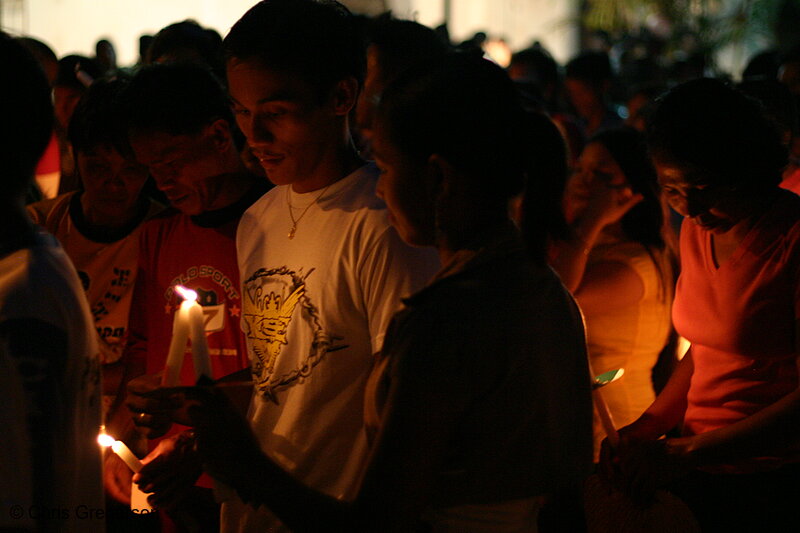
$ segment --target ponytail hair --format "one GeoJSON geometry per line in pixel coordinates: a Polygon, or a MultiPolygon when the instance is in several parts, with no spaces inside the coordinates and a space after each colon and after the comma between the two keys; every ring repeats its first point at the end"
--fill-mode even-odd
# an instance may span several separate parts
{"type": "Polygon", "coordinates": [[[562,201],[568,176],[568,161],[567,148],[563,137],[555,123],[542,113],[529,113],[525,119],[526,134],[519,137],[527,143],[521,149],[525,156],[526,184],[522,207],[521,227],[531,258],[540,264],[546,264],[546,248],[554,240],[566,240],[569,236],[569,229],[563,214],[562,201]]]}

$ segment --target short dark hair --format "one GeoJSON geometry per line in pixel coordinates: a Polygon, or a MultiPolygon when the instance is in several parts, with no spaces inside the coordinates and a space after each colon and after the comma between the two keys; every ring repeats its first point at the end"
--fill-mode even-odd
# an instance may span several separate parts
{"type": "Polygon", "coordinates": [[[655,158],[688,170],[702,179],[708,185],[725,185],[752,192],[777,187],[781,180],[782,171],[787,162],[787,153],[776,126],[766,118],[758,102],[719,80],[703,78],[687,82],[674,88],[660,98],[650,119],[648,130],[648,143],[651,153],[655,158]]]}
{"type": "Polygon", "coordinates": [[[58,62],[58,72],[53,86],[69,87],[81,91],[85,91],[91,82],[103,75],[103,71],[96,61],[87,57],[73,54],[61,58],[58,62]],[[79,71],[85,73],[89,78],[82,78],[78,76],[79,71]]]}
{"type": "Polygon", "coordinates": [[[784,139],[793,137],[798,130],[797,117],[797,108],[796,98],[791,92],[786,84],[782,83],[776,78],[755,78],[745,79],[736,87],[745,94],[759,101],[762,105],[766,117],[774,122],[785,136],[784,139]]]}
{"type": "Polygon", "coordinates": [[[157,64],[144,67],[138,71],[120,96],[123,115],[129,132],[162,132],[172,135],[197,134],[203,127],[219,119],[225,119],[233,128],[233,118],[228,97],[220,82],[207,67],[187,63],[177,64],[157,64]]]}
{"type": "Polygon", "coordinates": [[[387,88],[378,111],[379,122],[393,143],[412,158],[422,160],[434,153],[440,154],[465,173],[481,180],[490,174],[497,178],[489,195],[504,201],[520,192],[523,184],[521,160],[510,156],[518,144],[517,135],[522,124],[523,113],[515,87],[504,71],[493,63],[466,53],[457,53],[450,56],[440,66],[424,66],[410,71],[387,88]]]}
{"type": "Polygon", "coordinates": [[[523,81],[535,84],[541,90],[550,85],[557,85],[559,81],[559,76],[558,65],[549,52],[537,43],[535,45],[517,52],[512,55],[509,68],[515,65],[524,65],[532,77],[523,81]]]}
{"type": "Polygon", "coordinates": [[[211,68],[215,75],[222,77],[224,73],[221,44],[221,39],[216,32],[202,27],[194,20],[189,19],[171,24],[160,30],[153,38],[147,49],[146,61],[148,64],[157,62],[165,56],[172,56],[179,61],[193,60],[202,63],[211,68]]]}
{"type": "Polygon", "coordinates": [[[613,73],[608,55],[604,52],[594,51],[588,51],[582,53],[568,62],[565,68],[565,77],[581,80],[596,88],[600,88],[604,82],[609,81],[613,78],[613,73]]]}
{"type": "Polygon", "coordinates": [[[120,107],[120,95],[130,81],[128,77],[118,76],[112,79],[103,78],[94,82],[83,96],[77,105],[69,124],[68,133],[70,142],[75,152],[86,152],[96,147],[106,145],[112,147],[121,154],[127,157],[132,155],[127,139],[126,129],[120,107]]]}
{"type": "Polygon", "coordinates": [[[366,26],[366,43],[375,47],[380,55],[381,73],[387,83],[397,76],[415,65],[440,61],[448,51],[448,46],[435,31],[414,21],[393,18],[391,12],[387,12],[368,22],[366,26]]]}
{"type": "Polygon", "coordinates": [[[112,49],[114,48],[113,44],[107,39],[104,38],[99,40],[95,43],[95,49],[96,53],[100,52],[101,48],[105,47],[109,47],[112,49]]]}
{"type": "Polygon", "coordinates": [[[780,53],[776,50],[766,50],[757,54],[750,58],[742,74],[742,79],[746,81],[752,79],[777,79],[781,62],[780,53]]]}
{"type": "Polygon", "coordinates": [[[223,48],[227,59],[258,60],[264,67],[296,75],[313,86],[319,95],[326,94],[336,82],[352,76],[362,84],[365,70],[365,55],[354,17],[341,3],[331,0],[263,0],[251,8],[233,26],[223,42],[223,48]]]}
{"type": "Polygon", "coordinates": [[[4,32],[0,32],[0,69],[14,78],[0,85],[0,112],[3,131],[3,141],[0,145],[0,158],[3,162],[3,176],[0,180],[0,189],[4,195],[21,195],[31,183],[35,166],[45,149],[51,137],[53,124],[53,110],[50,87],[41,66],[29,51],[20,43],[4,32]]]}
{"type": "Polygon", "coordinates": [[[58,63],[58,58],[51,48],[45,43],[32,37],[26,36],[22,36],[15,39],[28,49],[39,62],[43,64],[48,61],[55,63],[58,63]]]}

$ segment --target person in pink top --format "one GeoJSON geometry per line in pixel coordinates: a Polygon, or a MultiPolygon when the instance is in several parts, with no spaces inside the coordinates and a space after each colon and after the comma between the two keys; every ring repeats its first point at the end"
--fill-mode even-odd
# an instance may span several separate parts
{"type": "Polygon", "coordinates": [[[667,487],[681,497],[693,511],[704,531],[784,531],[800,519],[797,477],[800,472],[800,390],[798,386],[798,321],[800,306],[800,198],[778,187],[787,156],[778,134],[762,115],[757,103],[719,81],[702,78],[677,87],[663,97],[650,123],[649,142],[660,183],[671,206],[685,217],[680,241],[681,269],[672,313],[676,330],[692,344],[662,393],[640,418],[620,431],[620,445],[613,451],[604,443],[604,472],[635,499],[644,500],[658,487],[667,487]],[[680,437],[660,438],[679,427],[680,437]]]}

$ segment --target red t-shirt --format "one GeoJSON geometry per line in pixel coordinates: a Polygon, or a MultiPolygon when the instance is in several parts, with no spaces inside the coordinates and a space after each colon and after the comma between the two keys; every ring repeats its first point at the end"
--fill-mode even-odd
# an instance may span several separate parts
{"type": "MultiPolygon", "coordinates": [[[[178,283],[199,293],[198,301],[203,307],[213,378],[217,379],[250,366],[243,334],[240,329],[241,301],[235,238],[239,217],[216,227],[203,227],[195,223],[189,216],[170,210],[143,224],[140,238],[139,267],[130,313],[129,338],[126,356],[134,368],[153,374],[163,371],[171,341],[174,316],[182,300],[172,288],[178,283]]],[[[196,383],[190,343],[187,345],[178,385],[190,386],[196,383]]],[[[176,424],[169,430],[167,437],[186,428],[176,424]]],[[[201,486],[212,487],[210,479],[205,476],[197,483],[201,486]]],[[[153,450],[161,438],[149,441],[149,449],[153,450]]],[[[173,531],[167,525],[165,531],[173,531]]]]}
{"type": "Polygon", "coordinates": [[[673,309],[673,320],[677,331],[691,342],[694,367],[684,424],[684,434],[697,434],[726,426],[755,413],[780,399],[797,387],[795,323],[800,312],[800,197],[782,190],[779,197],[767,213],[753,227],[727,261],[717,268],[711,252],[711,234],[689,220],[684,221],[681,231],[681,274],[678,281],[673,309]]]}
{"type": "MultiPolygon", "coordinates": [[[[174,285],[180,284],[198,292],[198,302],[202,305],[206,322],[206,331],[213,374],[216,379],[247,367],[249,363],[243,335],[240,329],[241,304],[238,266],[236,258],[235,237],[238,218],[218,227],[202,227],[194,223],[190,217],[179,213],[157,217],[143,225],[140,239],[139,270],[131,310],[128,355],[138,368],[143,368],[147,374],[157,373],[164,368],[172,336],[173,318],[182,300],[173,290],[174,285]]],[[[195,379],[190,347],[188,344],[180,376],[180,385],[194,385],[195,379]]]]}
{"type": "Polygon", "coordinates": [[[37,165],[35,173],[38,175],[41,174],[48,174],[60,171],[60,153],[57,138],[54,131],[51,135],[50,140],[44,152],[37,165]]]}
{"type": "MultiPolygon", "coordinates": [[[[203,311],[213,377],[217,379],[248,367],[250,363],[240,323],[242,305],[235,237],[242,213],[267,190],[266,182],[259,182],[236,203],[225,208],[192,217],[170,209],[143,224],[140,237],[139,266],[130,314],[129,341],[125,355],[129,365],[148,374],[158,373],[164,368],[171,341],[174,316],[182,300],[172,288],[179,284],[196,291],[203,311]]],[[[190,345],[187,345],[179,384],[186,386],[196,384],[190,345]]],[[[196,485],[212,487],[211,479],[203,474],[196,485]]],[[[163,520],[162,531],[177,531],[171,521],[163,520]]],[[[174,434],[186,428],[175,424],[166,436],[174,434]]],[[[153,451],[160,439],[149,440],[149,449],[153,451]]]]}

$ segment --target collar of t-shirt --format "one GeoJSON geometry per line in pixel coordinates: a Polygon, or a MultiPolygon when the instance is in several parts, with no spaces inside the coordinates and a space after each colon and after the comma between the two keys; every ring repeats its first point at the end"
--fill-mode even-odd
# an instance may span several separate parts
{"type": "Polygon", "coordinates": [[[270,184],[264,180],[259,179],[255,182],[248,191],[239,199],[233,203],[227,206],[217,210],[208,211],[190,217],[193,223],[201,227],[212,228],[219,227],[231,222],[238,220],[247,209],[269,190],[270,184]]]}
{"type": "Polygon", "coordinates": [[[85,237],[91,241],[99,243],[110,243],[118,241],[127,236],[137,228],[147,215],[150,210],[150,200],[145,195],[141,195],[138,202],[136,214],[130,222],[124,226],[117,229],[109,229],[93,225],[86,220],[80,200],[82,192],[76,192],[70,200],[69,211],[69,215],[73,223],[79,232],[85,237]]]}
{"type": "Polygon", "coordinates": [[[424,297],[439,284],[458,276],[479,268],[500,258],[520,254],[526,254],[525,247],[518,230],[510,224],[493,232],[488,239],[488,245],[472,249],[466,249],[460,250],[453,254],[437,273],[428,285],[416,293],[402,300],[405,304],[412,305],[424,297]]]}

